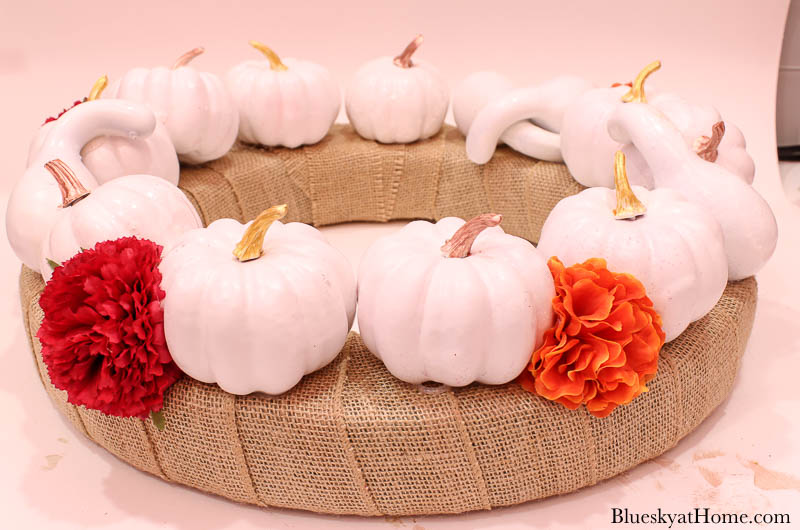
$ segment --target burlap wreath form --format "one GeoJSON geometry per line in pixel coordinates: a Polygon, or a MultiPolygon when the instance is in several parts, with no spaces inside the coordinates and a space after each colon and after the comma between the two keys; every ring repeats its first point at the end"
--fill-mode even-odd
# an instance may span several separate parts
{"type": "MultiPolygon", "coordinates": [[[[156,476],[241,502],[338,514],[387,515],[454,513],[510,505],[576,490],[613,476],[666,451],[701,422],[729,394],[753,323],[757,290],[754,278],[729,284],[717,307],[662,350],[658,374],[648,392],[603,420],[592,417],[582,408],[573,412],[510,384],[500,387],[474,385],[430,396],[392,377],[352,332],[338,359],[282,396],[234,396],[186,377],[168,391],[165,408],[166,429],[158,432],[150,420],[122,419],[72,405],[50,384],[36,335],[43,315],[37,300],[43,288],[41,276],[24,267],[19,281],[24,319],[42,381],[54,403],[79,431],[129,464],[156,476]]],[[[183,168],[180,185],[207,223],[225,216],[247,221],[269,205],[289,203],[289,220],[324,225],[354,220],[437,219],[450,214],[466,218],[488,211],[502,212],[505,230],[536,242],[545,217],[558,200],[580,190],[563,165],[536,161],[501,148],[490,163],[480,168],[466,160],[463,137],[449,126],[432,139],[410,145],[381,145],[359,139],[349,127],[337,126],[319,145],[291,150],[239,146],[227,156],[202,167],[183,168]]]]}

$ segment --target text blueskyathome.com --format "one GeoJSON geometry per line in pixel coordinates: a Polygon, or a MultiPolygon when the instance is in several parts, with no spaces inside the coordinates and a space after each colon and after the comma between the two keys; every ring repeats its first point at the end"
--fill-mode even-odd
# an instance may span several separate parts
{"type": "Polygon", "coordinates": [[[653,512],[632,512],[626,508],[612,508],[611,524],[644,524],[665,525],[668,529],[675,525],[698,524],[757,524],[761,525],[776,524],[791,524],[790,515],[785,513],[758,513],[754,514],[742,513],[721,513],[713,512],[708,508],[695,508],[686,512],[670,512],[664,511],[660,508],[653,512]]]}

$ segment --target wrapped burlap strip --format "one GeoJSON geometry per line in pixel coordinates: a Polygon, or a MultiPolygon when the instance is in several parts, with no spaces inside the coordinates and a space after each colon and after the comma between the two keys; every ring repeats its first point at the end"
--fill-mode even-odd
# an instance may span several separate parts
{"type": "MultiPolygon", "coordinates": [[[[730,392],[754,317],[757,287],[754,278],[729,284],[717,307],[663,349],[659,371],[648,392],[603,420],[592,417],[582,409],[574,411],[530,394],[513,384],[496,387],[474,385],[438,394],[424,394],[392,377],[353,332],[338,358],[282,396],[235,396],[185,377],[170,390],[165,401],[166,430],[158,432],[149,420],[111,418],[68,404],[65,395],[51,386],[35,335],[43,317],[37,302],[43,286],[41,277],[23,266],[20,283],[23,312],[42,381],[57,407],[80,431],[136,467],[170,480],[242,502],[331,513],[404,515],[459,512],[509,505],[578,489],[617,474],[664,452],[699,424],[730,392]]],[[[501,148],[491,163],[479,168],[465,159],[463,140],[451,127],[430,140],[407,146],[383,146],[357,139],[350,129],[340,126],[317,146],[292,151],[239,146],[223,160],[183,170],[181,184],[207,223],[226,215],[245,221],[276,202],[295,205],[290,219],[325,224],[352,219],[383,221],[399,218],[437,218],[447,215],[468,216],[491,209],[504,214],[505,230],[535,241],[547,212],[560,198],[580,190],[562,166],[528,159],[501,148]]]]}

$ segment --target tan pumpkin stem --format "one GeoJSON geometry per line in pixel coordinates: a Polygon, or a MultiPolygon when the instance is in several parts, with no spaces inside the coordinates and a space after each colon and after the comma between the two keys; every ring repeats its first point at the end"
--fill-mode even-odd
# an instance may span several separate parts
{"type": "Polygon", "coordinates": [[[62,196],[62,208],[68,207],[87,197],[90,193],[79,180],[71,168],[60,159],[55,159],[46,163],[44,167],[49,171],[56,181],[62,196]]]}
{"type": "Polygon", "coordinates": [[[204,48],[198,47],[187,52],[178,58],[174,63],[170,69],[174,70],[187,65],[190,62],[196,57],[204,53],[204,48]]]}
{"type": "Polygon", "coordinates": [[[416,36],[414,40],[409,43],[402,53],[394,58],[393,61],[394,65],[403,68],[409,68],[414,66],[411,57],[423,42],[423,37],[421,34],[416,36]]]}
{"type": "Polygon", "coordinates": [[[491,213],[479,215],[468,221],[457,230],[451,238],[447,240],[440,250],[446,258],[463,258],[470,255],[472,245],[480,233],[487,228],[496,226],[500,224],[502,220],[502,215],[491,213]]]}
{"type": "Polygon", "coordinates": [[[288,70],[288,67],[283,63],[278,55],[269,47],[258,41],[252,40],[248,43],[258,50],[262,52],[269,61],[271,70],[278,71],[283,71],[288,70]]]}
{"type": "Polygon", "coordinates": [[[644,67],[639,73],[633,82],[630,89],[626,94],[622,96],[621,101],[626,102],[635,102],[646,103],[647,101],[644,89],[644,84],[647,78],[661,67],[661,62],[657,60],[644,67]]]}
{"type": "Polygon", "coordinates": [[[626,157],[621,151],[617,151],[615,155],[615,175],[616,201],[616,208],[612,211],[616,219],[631,219],[646,213],[646,207],[635,195],[631,187],[627,176],[626,167],[626,157]]]}
{"type": "Polygon", "coordinates": [[[108,85],[108,79],[107,75],[103,75],[95,82],[87,98],[87,101],[93,101],[99,99],[102,93],[108,85]]]}
{"type": "Polygon", "coordinates": [[[712,132],[711,137],[703,135],[696,139],[694,142],[693,148],[699,157],[710,162],[715,162],[718,157],[718,148],[725,132],[725,126],[723,121],[719,121],[712,126],[712,132]]]}
{"type": "Polygon", "coordinates": [[[263,244],[266,233],[268,229],[273,222],[282,218],[287,214],[287,205],[282,205],[274,206],[266,210],[259,214],[246,230],[242,238],[236,246],[233,253],[240,262],[245,262],[259,258],[263,253],[263,244]]]}

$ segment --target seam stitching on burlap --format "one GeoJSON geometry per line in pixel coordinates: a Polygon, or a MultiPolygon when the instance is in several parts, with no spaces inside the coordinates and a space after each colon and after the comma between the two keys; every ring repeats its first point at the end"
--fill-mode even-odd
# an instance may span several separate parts
{"type": "Polygon", "coordinates": [[[231,401],[231,412],[233,428],[235,430],[237,445],[233,448],[234,456],[239,466],[239,472],[241,476],[245,477],[246,481],[245,488],[248,494],[255,504],[263,504],[263,502],[259,497],[255,489],[254,481],[247,458],[242,441],[241,432],[239,428],[239,424],[236,412],[237,409],[236,404],[239,397],[234,395],[231,401]]]}
{"type": "Polygon", "coordinates": [[[341,443],[354,481],[360,493],[366,509],[373,515],[384,515],[378,508],[375,498],[367,483],[350,441],[344,417],[344,408],[342,395],[352,348],[350,340],[348,340],[345,351],[340,364],[335,385],[332,403],[334,416],[341,443]]]}
{"type": "Polygon", "coordinates": [[[595,485],[598,481],[598,476],[596,447],[596,443],[591,426],[591,416],[585,405],[582,409],[583,413],[582,417],[583,421],[583,428],[585,436],[587,451],[588,466],[591,471],[589,485],[595,485]]]}
{"type": "Polygon", "coordinates": [[[402,147],[395,156],[389,201],[389,205],[386,214],[386,221],[391,220],[396,205],[396,201],[399,189],[400,183],[403,177],[405,167],[407,158],[407,153],[406,144],[401,144],[402,147]]]}
{"type": "Polygon", "coordinates": [[[234,196],[237,208],[239,211],[239,219],[242,223],[247,221],[244,216],[244,212],[241,200],[233,184],[224,173],[207,165],[203,165],[202,167],[205,168],[219,176],[228,186],[234,196]]]}
{"type": "Polygon", "coordinates": [[[440,189],[441,176],[443,171],[446,152],[446,132],[442,132],[440,135],[441,138],[440,143],[440,152],[438,158],[438,166],[434,175],[435,177],[434,194],[431,214],[430,219],[437,220],[438,215],[437,206],[440,189]]]}
{"type": "MultiPolygon", "coordinates": [[[[527,224],[527,229],[526,234],[532,234],[535,232],[535,228],[531,213],[534,209],[531,203],[533,198],[529,198],[527,193],[526,186],[523,186],[523,200],[525,203],[525,216],[527,224]]],[[[529,179],[533,180],[538,173],[538,167],[542,162],[537,160],[530,170],[529,179]]],[[[538,241],[534,243],[538,243],[538,241]]]]}
{"type": "Polygon", "coordinates": [[[166,473],[164,468],[158,455],[158,451],[154,442],[151,436],[144,419],[140,419],[142,429],[143,429],[146,439],[149,445],[151,450],[151,454],[161,477],[168,481],[172,482],[172,480],[166,473]]]}
{"type": "Polygon", "coordinates": [[[682,437],[685,429],[685,419],[682,388],[681,389],[680,372],[671,354],[662,351],[661,360],[664,360],[670,368],[672,375],[672,379],[675,386],[676,398],[675,402],[679,405],[676,408],[679,417],[679,421],[676,421],[676,432],[671,446],[675,446],[682,437]]]}
{"type": "Polygon", "coordinates": [[[178,186],[181,191],[188,197],[189,197],[193,207],[195,207],[198,214],[201,218],[202,223],[204,227],[208,225],[208,218],[202,207],[194,194],[189,190],[185,188],[178,186]]]}
{"type": "MultiPolygon", "coordinates": [[[[486,203],[488,207],[489,212],[494,212],[493,208],[492,203],[491,195],[489,191],[489,187],[487,182],[486,171],[487,165],[485,164],[480,166],[480,176],[481,184],[485,197],[486,203]]],[[[482,213],[481,211],[477,213],[482,213]]]]}
{"type": "Polygon", "coordinates": [[[317,205],[315,198],[315,185],[316,181],[314,172],[310,163],[309,165],[309,154],[305,145],[302,148],[303,155],[305,159],[305,166],[307,170],[308,182],[308,198],[311,204],[311,226],[318,226],[316,213],[317,205]]]}
{"type": "Polygon", "coordinates": [[[492,507],[490,502],[487,483],[479,462],[478,462],[473,443],[460,410],[458,398],[453,390],[447,392],[456,423],[463,447],[472,468],[473,475],[478,491],[481,504],[483,508],[488,510],[492,507]]]}

